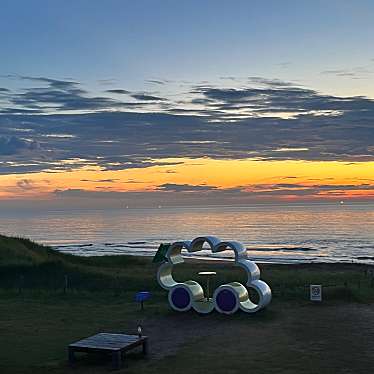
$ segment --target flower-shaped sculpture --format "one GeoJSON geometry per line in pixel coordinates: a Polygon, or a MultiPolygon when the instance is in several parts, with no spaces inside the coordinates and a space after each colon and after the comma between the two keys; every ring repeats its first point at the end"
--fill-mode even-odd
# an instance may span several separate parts
{"type": "Polygon", "coordinates": [[[230,314],[236,312],[239,308],[245,312],[249,313],[253,313],[267,306],[271,300],[271,289],[264,281],[260,280],[260,271],[256,263],[248,259],[246,249],[241,243],[234,241],[221,241],[218,237],[208,236],[204,237],[198,237],[191,241],[182,241],[171,244],[166,254],[166,261],[162,263],[158,271],[157,277],[159,285],[169,291],[168,297],[170,305],[174,310],[181,311],[188,311],[191,307],[200,313],[210,313],[214,308],[221,313],[230,314]],[[207,243],[213,253],[229,250],[233,250],[235,254],[235,264],[243,268],[247,274],[247,279],[246,286],[238,282],[233,282],[219,286],[215,291],[212,299],[205,298],[203,289],[198,282],[191,280],[180,282],[175,281],[172,274],[173,266],[184,262],[181,252],[184,247],[189,252],[195,252],[203,250],[204,243],[207,243]],[[247,287],[257,292],[259,302],[255,303],[250,299],[247,287]]]}

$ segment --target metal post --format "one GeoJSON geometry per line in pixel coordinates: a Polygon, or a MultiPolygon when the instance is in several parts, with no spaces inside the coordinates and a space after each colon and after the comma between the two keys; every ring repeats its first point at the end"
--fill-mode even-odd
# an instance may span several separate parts
{"type": "Polygon", "coordinates": [[[64,293],[67,293],[68,287],[68,275],[65,275],[64,278],[64,293]]]}
{"type": "Polygon", "coordinates": [[[112,368],[115,369],[119,369],[121,368],[122,358],[122,354],[120,350],[116,351],[113,351],[112,354],[112,368]]]}
{"type": "Polygon", "coordinates": [[[74,349],[70,347],[68,349],[68,357],[69,365],[72,366],[74,365],[75,361],[74,349]]]}
{"type": "Polygon", "coordinates": [[[143,349],[143,354],[146,355],[148,354],[148,340],[146,339],[144,339],[142,347],[143,349]]]}
{"type": "Polygon", "coordinates": [[[22,292],[24,277],[25,276],[21,275],[20,274],[19,281],[18,293],[21,294],[22,292]]]}

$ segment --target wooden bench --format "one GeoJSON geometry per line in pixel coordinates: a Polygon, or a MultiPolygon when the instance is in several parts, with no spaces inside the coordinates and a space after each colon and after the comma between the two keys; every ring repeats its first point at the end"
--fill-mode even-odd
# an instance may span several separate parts
{"type": "Polygon", "coordinates": [[[91,352],[110,353],[112,356],[112,363],[113,369],[120,369],[122,364],[122,358],[126,352],[138,346],[142,346],[143,354],[148,354],[148,337],[144,336],[140,337],[136,335],[132,335],[108,333],[100,333],[73,343],[68,346],[68,355],[69,363],[71,366],[76,362],[75,352],[82,352],[93,353],[91,352]]]}

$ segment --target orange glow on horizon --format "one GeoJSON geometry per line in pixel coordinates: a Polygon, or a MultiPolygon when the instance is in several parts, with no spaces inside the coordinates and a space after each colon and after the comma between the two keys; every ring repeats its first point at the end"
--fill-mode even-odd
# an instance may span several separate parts
{"type": "MultiPolygon", "coordinates": [[[[336,198],[332,190],[335,185],[339,196],[347,198],[374,198],[374,189],[359,189],[359,186],[374,184],[374,162],[366,162],[354,163],[331,161],[318,162],[308,161],[257,161],[252,159],[240,160],[215,160],[207,158],[198,159],[166,159],[157,161],[171,163],[166,165],[123,170],[102,170],[98,167],[89,166],[67,172],[44,172],[24,174],[0,175],[0,199],[32,198],[43,199],[53,198],[55,190],[78,189],[90,191],[114,191],[118,192],[139,191],[155,191],[161,184],[180,184],[213,186],[222,189],[241,187],[249,191],[258,186],[271,189],[273,185],[300,185],[301,189],[321,185],[333,187],[327,193],[323,191],[310,197],[315,198],[336,198]],[[341,186],[357,186],[357,191],[353,188],[341,189],[341,186]]],[[[292,193],[285,198],[293,199],[292,193]]]]}

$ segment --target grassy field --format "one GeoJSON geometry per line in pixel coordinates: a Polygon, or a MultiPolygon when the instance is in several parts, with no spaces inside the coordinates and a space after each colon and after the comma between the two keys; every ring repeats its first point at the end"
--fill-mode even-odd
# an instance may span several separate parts
{"type": "MultiPolygon", "coordinates": [[[[70,369],[66,362],[66,347],[70,342],[101,331],[135,333],[138,322],[143,324],[145,333],[150,336],[151,355],[146,359],[138,352],[128,355],[122,372],[131,373],[235,373],[241,371],[257,373],[370,373],[374,363],[374,356],[371,350],[374,338],[374,286],[370,267],[350,264],[344,265],[261,265],[262,278],[271,285],[274,295],[273,301],[267,309],[255,315],[238,313],[233,316],[224,316],[214,312],[206,316],[201,316],[192,311],[187,313],[177,313],[170,310],[167,304],[166,294],[155,282],[157,267],[149,258],[117,256],[82,258],[61,254],[26,240],[0,236],[0,373],[100,373],[109,371],[111,362],[100,357],[82,356],[76,368],[70,369]],[[320,283],[324,284],[324,302],[318,306],[309,302],[307,284],[320,283]],[[152,291],[152,299],[142,312],[134,301],[134,293],[140,290],[152,291]]],[[[243,281],[246,275],[239,269],[227,264],[189,262],[175,269],[178,280],[196,279],[198,270],[217,270],[216,285],[232,280],[243,281]]]]}

